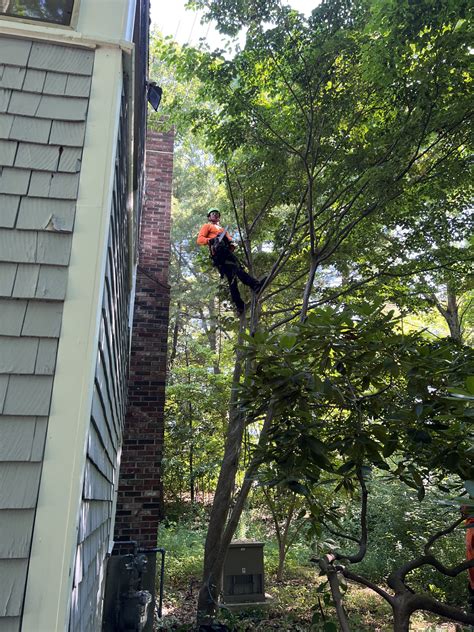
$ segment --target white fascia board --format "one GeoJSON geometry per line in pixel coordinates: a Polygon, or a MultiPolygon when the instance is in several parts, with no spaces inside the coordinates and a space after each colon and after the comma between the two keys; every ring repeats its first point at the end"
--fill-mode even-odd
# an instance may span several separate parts
{"type": "Polygon", "coordinates": [[[40,22],[33,22],[8,16],[0,16],[0,33],[13,36],[36,39],[44,39],[52,42],[91,47],[98,46],[120,47],[129,53],[132,46],[135,12],[137,0],[80,0],[79,4],[72,27],[68,27],[40,22]]]}
{"type": "Polygon", "coordinates": [[[78,526],[97,352],[111,209],[117,137],[120,115],[122,87],[122,54],[120,50],[98,49],[95,58],[79,190],[66,297],[53,391],[27,583],[22,626],[22,632],[64,631],[68,629],[69,615],[78,526]]]}

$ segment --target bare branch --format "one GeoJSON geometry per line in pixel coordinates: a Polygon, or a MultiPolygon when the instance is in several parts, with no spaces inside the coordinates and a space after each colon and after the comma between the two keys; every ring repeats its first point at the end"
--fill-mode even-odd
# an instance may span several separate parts
{"type": "Polygon", "coordinates": [[[378,594],[393,606],[394,598],[387,592],[381,588],[377,585],[363,577],[356,574],[351,571],[347,568],[339,565],[335,568],[345,576],[348,579],[369,588],[378,594]]]}
{"type": "Polygon", "coordinates": [[[337,537],[349,540],[359,544],[359,540],[357,537],[344,533],[338,531],[329,526],[326,521],[322,520],[320,520],[321,524],[325,527],[328,532],[337,537]]]}
{"type": "Polygon", "coordinates": [[[350,555],[340,554],[338,553],[334,555],[338,560],[344,559],[352,563],[359,563],[365,556],[367,549],[368,528],[367,521],[368,497],[368,492],[363,475],[362,470],[359,468],[357,472],[357,476],[362,493],[361,500],[360,525],[361,527],[361,536],[358,541],[359,549],[356,554],[350,555]]]}
{"type": "Polygon", "coordinates": [[[230,178],[227,161],[224,165],[226,177],[226,181],[234,212],[234,214],[238,228],[239,235],[244,251],[245,257],[247,262],[249,262],[249,253],[247,252],[246,243],[243,237],[242,231],[240,225],[238,212],[234,194],[230,178]]]}
{"type": "Polygon", "coordinates": [[[463,515],[452,524],[445,529],[439,531],[429,538],[427,542],[424,547],[424,551],[426,555],[429,555],[429,550],[438,539],[453,532],[457,526],[463,522],[464,518],[463,515]]]}

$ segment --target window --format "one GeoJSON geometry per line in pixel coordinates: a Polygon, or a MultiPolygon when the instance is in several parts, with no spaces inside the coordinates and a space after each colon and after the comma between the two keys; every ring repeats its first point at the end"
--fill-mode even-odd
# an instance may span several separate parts
{"type": "Polygon", "coordinates": [[[0,15],[6,15],[14,17],[66,25],[70,24],[74,4],[74,0],[0,0],[0,15]]]}

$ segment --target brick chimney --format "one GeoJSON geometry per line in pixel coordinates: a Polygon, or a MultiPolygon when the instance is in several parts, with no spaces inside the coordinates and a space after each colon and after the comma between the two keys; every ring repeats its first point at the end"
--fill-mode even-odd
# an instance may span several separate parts
{"type": "Polygon", "coordinates": [[[145,201],[142,213],[131,352],[128,403],[123,442],[115,527],[115,540],[136,540],[141,548],[155,547],[158,524],[163,516],[163,495],[161,475],[161,465],[163,449],[165,384],[166,378],[167,335],[169,318],[169,292],[168,277],[170,253],[170,230],[174,132],[167,133],[148,131],[146,147],[145,201]]]}

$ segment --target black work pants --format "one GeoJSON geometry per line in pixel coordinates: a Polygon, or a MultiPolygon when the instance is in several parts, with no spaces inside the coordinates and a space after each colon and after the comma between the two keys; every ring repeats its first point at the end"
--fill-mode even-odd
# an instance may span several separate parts
{"type": "Polygon", "coordinates": [[[258,286],[258,280],[254,278],[245,271],[236,257],[230,250],[226,249],[226,253],[218,257],[214,258],[214,262],[218,269],[222,277],[225,276],[229,284],[229,287],[232,300],[237,308],[240,310],[244,309],[244,302],[240,294],[238,286],[238,279],[253,290],[258,286]]]}

